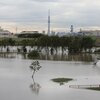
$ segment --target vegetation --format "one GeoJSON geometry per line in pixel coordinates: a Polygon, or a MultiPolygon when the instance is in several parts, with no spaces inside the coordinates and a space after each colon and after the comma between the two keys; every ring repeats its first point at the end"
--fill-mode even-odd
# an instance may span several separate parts
{"type": "Polygon", "coordinates": [[[50,50],[49,47],[52,48],[52,51],[55,50],[57,54],[57,51],[60,46],[62,49],[62,53],[68,49],[68,52],[71,53],[80,53],[84,51],[87,52],[91,52],[92,47],[95,46],[95,39],[91,37],[87,36],[65,36],[61,37],[55,36],[50,36],[38,34],[38,36],[35,35],[34,38],[15,38],[17,39],[6,38],[0,39],[0,45],[3,46],[22,46],[26,47],[27,46],[32,46],[30,47],[36,46],[40,49],[42,50],[44,47],[46,51],[49,51],[50,50]]]}
{"type": "Polygon", "coordinates": [[[95,40],[93,38],[89,37],[83,37],[82,40],[82,47],[86,52],[88,48],[89,50],[90,52],[91,50],[91,49],[94,45],[95,44],[95,40]]]}
{"type": "Polygon", "coordinates": [[[5,39],[1,39],[0,42],[0,46],[14,46],[15,44],[15,40],[11,38],[3,38],[5,39]]]}
{"type": "Polygon", "coordinates": [[[86,88],[92,90],[100,91],[100,87],[93,87],[89,88],[86,88]]]}
{"type": "Polygon", "coordinates": [[[33,59],[35,59],[39,57],[39,55],[38,51],[34,50],[32,51],[28,54],[28,58],[33,59]]]}
{"type": "Polygon", "coordinates": [[[64,85],[63,84],[73,80],[74,79],[68,78],[54,78],[56,79],[51,79],[52,81],[60,84],[60,85],[64,85]]]}
{"type": "Polygon", "coordinates": [[[30,68],[33,72],[32,77],[34,80],[34,76],[35,72],[39,71],[39,70],[42,66],[41,67],[39,61],[33,61],[30,66],[30,68]]]}

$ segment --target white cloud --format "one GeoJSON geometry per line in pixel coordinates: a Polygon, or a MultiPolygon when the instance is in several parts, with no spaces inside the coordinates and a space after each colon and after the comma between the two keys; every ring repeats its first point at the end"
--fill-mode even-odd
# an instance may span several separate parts
{"type": "MultiPolygon", "coordinates": [[[[100,0],[96,0],[91,2],[91,0],[16,0],[2,0],[4,1],[0,1],[0,23],[4,23],[0,25],[4,26],[11,25],[11,27],[19,26],[20,27],[24,26],[30,27],[34,29],[43,30],[47,30],[47,23],[48,9],[51,9],[51,21],[52,29],[64,30],[65,29],[68,27],[70,27],[71,24],[75,25],[77,27],[91,27],[91,28],[95,27],[99,27],[100,25],[99,21],[100,9],[100,0]],[[14,23],[9,25],[8,23],[14,23]],[[3,24],[5,23],[6,25],[3,24]]],[[[21,31],[21,28],[20,29],[21,31]]]]}

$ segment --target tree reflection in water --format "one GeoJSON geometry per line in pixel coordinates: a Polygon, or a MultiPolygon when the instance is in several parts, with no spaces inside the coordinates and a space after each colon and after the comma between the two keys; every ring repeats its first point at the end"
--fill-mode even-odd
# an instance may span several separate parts
{"type": "Polygon", "coordinates": [[[40,88],[41,88],[40,84],[39,84],[34,81],[34,77],[32,78],[33,82],[30,86],[31,89],[34,94],[38,95],[39,93],[40,88]]]}
{"type": "MultiPolygon", "coordinates": [[[[93,54],[87,53],[73,54],[63,54],[57,53],[59,54],[52,54],[54,53],[50,54],[40,53],[39,61],[40,60],[47,60],[60,61],[79,61],[86,62],[90,62],[94,61],[94,57],[97,56],[99,56],[99,54],[93,54]]],[[[0,53],[0,58],[19,58],[19,57],[23,59],[28,59],[27,54],[25,53],[12,53],[14,52],[10,53],[5,53],[7,52],[3,53],[0,53]]]]}
{"type": "Polygon", "coordinates": [[[93,54],[95,57],[95,54],[83,53],[79,53],[81,54],[51,54],[53,55],[47,54],[49,55],[45,54],[41,54],[39,59],[42,60],[47,60],[60,61],[77,61],[88,62],[92,62],[93,60],[93,54]]]}
{"type": "Polygon", "coordinates": [[[4,53],[0,53],[0,58],[16,58],[17,53],[16,55],[16,53],[11,53],[7,52],[9,53],[5,52],[4,53]]]}

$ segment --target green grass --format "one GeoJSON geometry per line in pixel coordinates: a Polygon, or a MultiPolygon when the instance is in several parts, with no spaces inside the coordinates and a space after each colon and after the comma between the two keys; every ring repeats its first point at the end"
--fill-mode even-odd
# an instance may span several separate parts
{"type": "Polygon", "coordinates": [[[68,78],[55,78],[50,80],[54,81],[52,82],[62,83],[66,83],[74,79],[68,78]]]}
{"type": "Polygon", "coordinates": [[[91,90],[100,91],[100,87],[93,87],[89,88],[85,88],[91,90]]]}

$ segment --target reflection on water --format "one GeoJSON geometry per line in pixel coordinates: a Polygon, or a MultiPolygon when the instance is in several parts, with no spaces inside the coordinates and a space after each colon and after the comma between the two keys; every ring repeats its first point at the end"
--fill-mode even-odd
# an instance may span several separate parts
{"type": "Polygon", "coordinates": [[[50,59],[50,61],[52,57],[54,59],[51,60],[58,60],[69,61],[93,61],[92,56],[93,55],[87,54],[79,54],[73,55],[70,54],[66,55],[55,55],[51,56],[53,55],[49,56],[48,55],[48,59],[50,59]]]}
{"type": "MultiPolygon", "coordinates": [[[[68,61],[47,61],[41,60],[39,61],[42,67],[35,76],[34,78],[31,78],[31,72],[29,69],[29,65],[31,64],[32,60],[25,60],[17,58],[15,59],[4,59],[0,58],[0,65],[1,63],[0,70],[0,100],[90,100],[99,100],[100,98],[100,92],[88,90],[69,88],[69,85],[84,85],[99,84],[100,82],[100,69],[98,66],[94,67],[93,66],[91,63],[85,63],[79,62],[75,63],[68,61]],[[61,85],[60,87],[58,82],[57,84],[49,80],[56,78],[54,77],[58,78],[60,77],[76,79],[76,80],[68,82],[67,85],[64,81],[66,80],[59,79],[66,84],[64,86],[61,82],[60,84],[61,85]],[[33,82],[30,82],[30,78],[31,80],[33,82]],[[35,81],[34,79],[35,77],[35,81]]],[[[58,79],[57,81],[59,81],[58,79]]]]}
{"type": "Polygon", "coordinates": [[[15,53],[11,54],[13,53],[0,53],[0,57],[3,58],[15,58],[16,56],[16,54],[15,53]]]}
{"type": "MultiPolygon", "coordinates": [[[[60,61],[80,61],[89,62],[94,61],[94,56],[99,56],[99,54],[94,54],[84,53],[82,54],[72,54],[74,55],[70,54],[63,54],[65,55],[59,54],[53,54],[55,55],[47,54],[40,54],[40,57],[37,59],[42,60],[47,60],[60,61]]],[[[19,58],[19,57],[23,59],[28,59],[27,56],[27,54],[23,53],[24,54],[12,53],[0,53],[0,57],[3,58],[19,58]]]]}
{"type": "Polygon", "coordinates": [[[34,94],[38,95],[39,93],[40,87],[41,89],[40,83],[39,85],[36,81],[35,83],[34,77],[32,78],[33,82],[30,86],[30,88],[34,94]]]}

